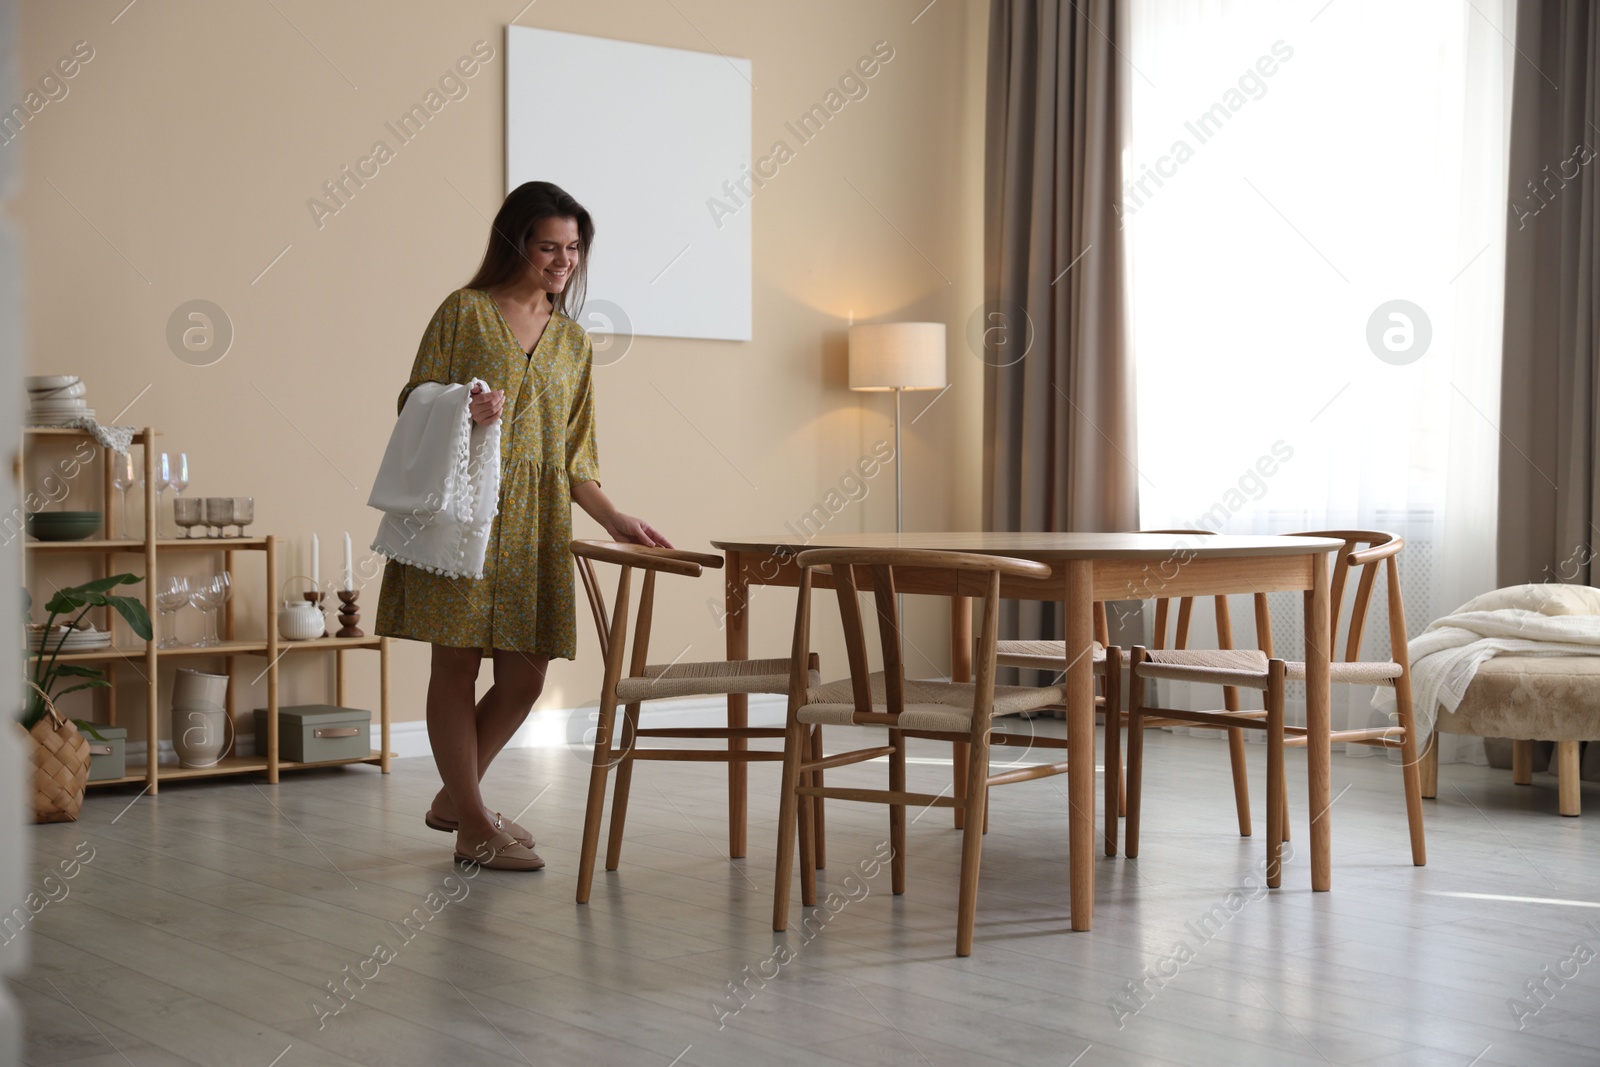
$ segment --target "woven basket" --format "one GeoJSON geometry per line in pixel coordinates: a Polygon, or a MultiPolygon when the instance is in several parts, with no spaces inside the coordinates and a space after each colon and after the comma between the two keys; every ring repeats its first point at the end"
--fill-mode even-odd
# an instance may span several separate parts
{"type": "Polygon", "coordinates": [[[83,804],[90,763],[89,745],[75,725],[64,718],[45,694],[46,715],[27,732],[32,740],[31,753],[35,823],[76,822],[83,804]]]}

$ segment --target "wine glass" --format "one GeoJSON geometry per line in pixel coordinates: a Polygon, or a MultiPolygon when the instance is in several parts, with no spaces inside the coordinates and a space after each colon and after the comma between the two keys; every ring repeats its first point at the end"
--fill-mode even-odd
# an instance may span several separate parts
{"type": "Polygon", "coordinates": [[[172,477],[169,483],[176,495],[180,497],[190,484],[189,467],[186,453],[181,452],[177,454],[172,469],[172,477]]]}
{"type": "Polygon", "coordinates": [[[130,526],[128,510],[128,490],[136,484],[134,461],[131,451],[111,453],[112,471],[112,483],[120,495],[118,535],[125,539],[130,537],[130,526]]]}
{"type": "Polygon", "coordinates": [[[157,537],[161,538],[166,536],[164,517],[164,494],[170,488],[172,480],[172,468],[168,453],[162,451],[157,458],[157,469],[154,476],[157,507],[157,537]]]}
{"type": "Polygon", "coordinates": [[[165,628],[166,634],[159,640],[158,647],[162,649],[176,647],[180,644],[176,632],[176,613],[184,606],[190,603],[191,593],[187,578],[180,576],[165,576],[159,583],[157,593],[158,616],[166,622],[165,628]]]}
{"type": "Polygon", "coordinates": [[[200,578],[190,583],[189,592],[189,603],[203,612],[205,623],[203,635],[192,647],[211,647],[221,643],[218,636],[215,613],[225,600],[227,588],[216,574],[208,578],[200,578]]]}
{"type": "Polygon", "coordinates": [[[205,523],[211,530],[209,536],[220,537],[224,535],[226,526],[232,522],[232,498],[220,497],[205,497],[204,501],[205,523]]]}
{"type": "Polygon", "coordinates": [[[238,536],[245,537],[244,527],[253,522],[253,497],[233,497],[231,501],[230,515],[232,523],[238,527],[238,536]]]}
{"type": "Polygon", "coordinates": [[[201,526],[205,524],[204,501],[200,498],[184,498],[180,496],[174,500],[174,521],[184,532],[179,535],[183,538],[195,537],[191,530],[196,526],[201,526]]]}
{"type": "MultiPolygon", "coordinates": [[[[234,577],[226,571],[218,571],[211,580],[216,584],[216,605],[211,611],[211,637],[218,637],[218,622],[216,616],[234,595],[234,577]]],[[[213,641],[214,644],[222,641],[213,641]]]]}

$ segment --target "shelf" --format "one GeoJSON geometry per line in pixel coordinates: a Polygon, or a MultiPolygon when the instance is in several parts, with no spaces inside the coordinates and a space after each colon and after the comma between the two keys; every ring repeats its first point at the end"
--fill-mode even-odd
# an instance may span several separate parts
{"type": "MultiPolygon", "coordinates": [[[[216,645],[199,647],[183,645],[157,650],[159,657],[178,656],[226,656],[248,654],[265,654],[267,649],[266,641],[230,641],[216,645]]],[[[114,647],[81,652],[63,653],[57,657],[57,662],[88,662],[104,660],[128,660],[143,659],[147,653],[146,646],[130,647],[114,647]]],[[[42,654],[33,651],[29,656],[30,660],[38,660],[42,654]]]]}
{"type": "MultiPolygon", "coordinates": [[[[158,766],[158,775],[161,782],[268,772],[268,760],[264,757],[225,757],[213,766],[202,768],[188,768],[165,765],[158,766]]],[[[361,764],[376,764],[382,759],[382,752],[372,749],[368,757],[311,762],[278,761],[279,770],[310,769],[361,764]]],[[[147,767],[129,765],[125,777],[87,782],[89,787],[142,784],[148,781],[147,767]]]]}
{"type": "MultiPolygon", "coordinates": [[[[299,641],[279,640],[278,647],[279,652],[303,650],[367,648],[376,649],[381,647],[382,638],[376,634],[359,638],[348,638],[326,637],[299,641]]],[[[256,654],[266,654],[265,646],[256,654]]]]}
{"type": "MultiPolygon", "coordinates": [[[[73,541],[48,541],[30,540],[26,542],[26,548],[52,551],[90,551],[143,554],[147,544],[141,539],[96,539],[73,541]]],[[[265,549],[269,541],[266,537],[195,538],[165,538],[156,540],[156,548],[200,551],[226,551],[240,549],[265,549]]]]}
{"type": "MultiPolygon", "coordinates": [[[[68,427],[40,426],[24,426],[24,433],[33,436],[92,437],[87,430],[68,427]]],[[[147,430],[136,430],[131,439],[130,443],[144,443],[147,430]]]]}
{"type": "MultiPolygon", "coordinates": [[[[204,656],[267,655],[270,649],[264,640],[250,641],[231,641],[209,646],[182,645],[157,650],[159,657],[180,656],[204,656]]],[[[381,647],[381,636],[372,635],[360,638],[344,638],[330,637],[299,641],[279,640],[278,653],[301,650],[376,649],[381,647]]],[[[146,654],[146,647],[114,647],[78,652],[65,652],[55,658],[61,663],[143,659],[146,654]]],[[[29,660],[37,660],[48,654],[30,652],[29,660]]]]}

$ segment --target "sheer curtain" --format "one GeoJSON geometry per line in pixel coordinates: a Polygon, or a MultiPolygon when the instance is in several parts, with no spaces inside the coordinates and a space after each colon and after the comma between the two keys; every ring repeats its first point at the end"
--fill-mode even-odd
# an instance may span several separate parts
{"type": "MultiPolygon", "coordinates": [[[[1137,375],[1141,525],[1249,533],[1341,528],[1387,528],[1407,539],[1399,564],[1411,633],[1493,585],[1498,404],[1514,0],[1246,2],[1131,0],[1132,131],[1121,210],[1129,241],[1133,340],[1137,375]]],[[[1285,650],[1302,648],[1298,598],[1273,596],[1274,637],[1285,650]]],[[[1335,687],[1335,726],[1381,722],[1365,693],[1335,687]]],[[[1445,738],[1443,759],[1482,759],[1477,740],[1445,738]]],[[[1251,637],[1248,599],[1235,602],[1236,641],[1251,637]]],[[[1370,655],[1387,646],[1381,611],[1366,639],[1370,655]]]]}

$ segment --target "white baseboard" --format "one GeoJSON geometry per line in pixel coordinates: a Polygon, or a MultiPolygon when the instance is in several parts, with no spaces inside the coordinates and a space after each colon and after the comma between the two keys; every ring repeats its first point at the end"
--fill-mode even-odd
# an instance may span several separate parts
{"type": "MultiPolygon", "coordinates": [[[[506,746],[511,748],[588,747],[597,716],[597,704],[592,703],[575,708],[535,710],[506,746]]],[[[726,725],[726,701],[722,696],[651,702],[650,709],[651,726],[688,727],[726,725]]],[[[432,756],[425,721],[391,722],[389,750],[399,758],[432,756]]],[[[749,697],[749,719],[752,726],[782,726],[786,709],[786,697],[774,694],[756,694],[749,697]]],[[[231,754],[246,757],[257,755],[254,733],[239,735],[231,754]]],[[[147,747],[144,742],[131,742],[126,745],[127,763],[137,765],[145,763],[147,747]]],[[[161,740],[157,748],[160,765],[177,765],[177,758],[170,741],[161,740]]],[[[375,723],[371,729],[371,745],[374,750],[381,746],[381,727],[375,723]]]]}

